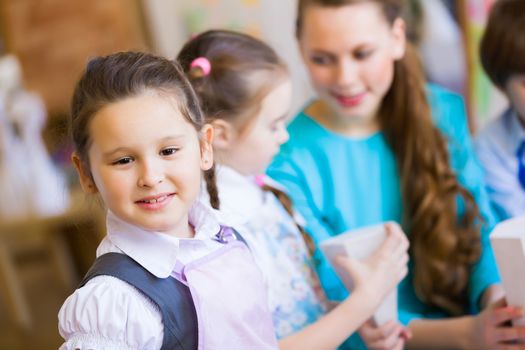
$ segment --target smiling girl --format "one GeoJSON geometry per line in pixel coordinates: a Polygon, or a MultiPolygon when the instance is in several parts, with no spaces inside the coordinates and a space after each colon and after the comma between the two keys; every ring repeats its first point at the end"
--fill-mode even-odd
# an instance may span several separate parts
{"type": "MultiPolygon", "coordinates": [[[[221,226],[211,210],[197,200],[203,171],[208,172],[213,168],[212,127],[204,122],[197,98],[179,66],[166,59],[142,53],[124,52],[91,60],[75,89],[72,103],[71,128],[75,150],[72,157],[84,192],[100,195],[107,209],[107,234],[97,249],[97,259],[78,289],[65,301],[59,313],[59,330],[65,341],[61,349],[275,349],[277,345],[269,312],[262,277],[241,237],[227,227],[221,226]]],[[[210,189],[215,187],[213,179],[205,175],[210,189]]]]}

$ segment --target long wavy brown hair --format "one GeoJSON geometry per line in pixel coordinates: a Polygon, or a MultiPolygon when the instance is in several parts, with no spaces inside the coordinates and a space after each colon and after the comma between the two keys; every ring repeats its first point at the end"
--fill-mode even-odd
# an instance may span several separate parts
{"type": "MultiPolygon", "coordinates": [[[[481,250],[480,231],[481,219],[478,208],[472,195],[460,185],[450,165],[446,140],[433,123],[430,109],[425,90],[425,80],[419,59],[415,51],[408,45],[405,57],[395,63],[395,70],[393,83],[383,100],[379,112],[379,122],[386,139],[395,154],[401,181],[401,189],[405,211],[403,221],[403,225],[408,233],[411,244],[410,253],[414,263],[413,284],[418,297],[426,303],[440,308],[453,315],[466,314],[468,282],[472,265],[479,259],[481,250]]],[[[371,1],[380,6],[387,21],[391,24],[402,15],[402,0],[299,0],[296,34],[299,39],[304,24],[304,11],[309,6],[329,6],[338,7],[371,1]]]]}

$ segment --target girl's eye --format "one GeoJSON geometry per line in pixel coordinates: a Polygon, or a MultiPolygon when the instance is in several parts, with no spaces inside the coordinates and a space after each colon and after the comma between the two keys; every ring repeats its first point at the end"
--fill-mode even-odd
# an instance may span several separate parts
{"type": "Polygon", "coordinates": [[[372,54],[372,50],[359,50],[361,51],[357,51],[354,56],[355,56],[356,59],[361,60],[368,58],[372,54]]]}
{"type": "Polygon", "coordinates": [[[276,132],[280,130],[281,128],[285,128],[284,123],[284,118],[280,118],[280,119],[271,124],[270,125],[270,129],[272,132],[276,132]]]}
{"type": "Polygon", "coordinates": [[[330,57],[323,55],[314,55],[310,57],[310,59],[314,64],[319,65],[328,65],[332,63],[333,63],[333,59],[330,58],[330,57]]]}
{"type": "Polygon", "coordinates": [[[134,160],[130,157],[124,157],[112,162],[112,165],[125,165],[130,163],[134,160]]]}
{"type": "Polygon", "coordinates": [[[160,151],[160,154],[163,156],[169,156],[175,154],[178,150],[177,148],[171,147],[169,148],[167,148],[160,151]]]}

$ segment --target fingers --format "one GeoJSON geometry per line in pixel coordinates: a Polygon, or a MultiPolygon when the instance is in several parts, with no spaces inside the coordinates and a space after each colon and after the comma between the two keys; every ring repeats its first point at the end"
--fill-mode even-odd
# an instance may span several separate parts
{"type": "Polygon", "coordinates": [[[403,350],[404,348],[405,341],[403,339],[399,339],[398,343],[395,346],[392,350],[403,350]]]}
{"type": "Polygon", "coordinates": [[[389,222],[384,225],[387,235],[388,236],[394,236],[399,245],[405,247],[405,251],[408,247],[409,243],[408,239],[406,235],[398,224],[394,222],[389,222]]]}
{"type": "Polygon", "coordinates": [[[405,251],[402,255],[395,260],[398,273],[398,282],[404,278],[407,275],[408,271],[408,266],[409,256],[407,252],[405,251]]]}
{"type": "MultiPolygon", "coordinates": [[[[494,334],[494,337],[497,343],[508,341],[525,340],[525,327],[521,326],[523,327],[503,327],[497,328],[494,334]]],[[[525,344],[521,345],[525,346],[525,344]]]]}
{"type": "Polygon", "coordinates": [[[366,343],[370,346],[368,347],[377,346],[381,343],[385,342],[385,340],[389,339],[395,332],[399,330],[399,326],[397,322],[392,321],[388,321],[388,322],[381,326],[374,326],[369,323],[368,325],[361,328],[361,338],[366,339],[366,343]]]}
{"type": "MultiPolygon", "coordinates": [[[[353,283],[354,287],[365,281],[366,277],[374,274],[378,276],[376,280],[383,281],[374,283],[380,287],[391,288],[395,284],[399,283],[408,273],[408,265],[409,257],[407,252],[408,246],[408,241],[405,234],[397,224],[388,222],[385,226],[387,236],[380,246],[372,255],[361,261],[356,260],[346,257],[338,257],[334,259],[334,265],[347,272],[353,283]]],[[[340,276],[344,281],[344,277],[340,276]]]]}
{"type": "Polygon", "coordinates": [[[494,302],[487,307],[495,309],[499,308],[503,308],[508,306],[505,298],[503,297],[494,302]]]}
{"type": "Polygon", "coordinates": [[[518,307],[509,306],[511,307],[504,307],[496,308],[490,311],[489,320],[490,318],[490,324],[495,326],[521,317],[523,316],[523,311],[518,307]]]}
{"type": "Polygon", "coordinates": [[[382,339],[387,336],[395,329],[396,323],[395,321],[389,321],[381,326],[375,326],[371,321],[367,321],[360,329],[360,334],[364,341],[365,340],[367,344],[370,344],[377,341],[382,339]]]}
{"type": "Polygon", "coordinates": [[[362,336],[366,343],[368,348],[372,350],[391,350],[402,349],[404,343],[404,339],[400,336],[404,328],[398,323],[394,321],[390,321],[380,327],[368,327],[367,339],[362,333],[362,336]]]}
{"type": "Polygon", "coordinates": [[[388,223],[384,225],[386,234],[386,238],[380,247],[379,250],[388,252],[389,253],[391,252],[402,243],[403,239],[403,234],[400,234],[400,230],[394,224],[388,223]]]}
{"type": "Polygon", "coordinates": [[[399,347],[399,345],[404,343],[403,339],[400,336],[401,328],[398,324],[392,333],[390,334],[385,338],[379,341],[374,344],[372,344],[372,348],[376,349],[385,350],[395,349],[399,347]]]}
{"type": "Polygon", "coordinates": [[[410,339],[411,339],[413,335],[411,330],[409,328],[405,327],[403,327],[403,328],[400,335],[402,339],[406,341],[410,339]]]}
{"type": "Polygon", "coordinates": [[[409,242],[407,238],[405,233],[401,230],[400,226],[394,223],[385,223],[385,228],[387,236],[385,243],[381,248],[387,251],[388,254],[392,254],[396,258],[400,258],[406,254],[409,246],[409,242]]]}
{"type": "Polygon", "coordinates": [[[400,226],[394,223],[388,223],[384,225],[388,236],[386,241],[390,240],[390,243],[381,248],[387,249],[389,247],[392,249],[385,254],[389,254],[390,259],[390,263],[395,264],[396,271],[398,272],[397,279],[398,282],[406,276],[408,272],[408,266],[407,266],[409,259],[408,251],[409,244],[405,234],[401,229],[400,226]],[[395,244],[392,247],[391,244],[395,244]]]}
{"type": "Polygon", "coordinates": [[[500,344],[496,346],[495,345],[494,349],[499,350],[525,350],[525,344],[500,344]]]}

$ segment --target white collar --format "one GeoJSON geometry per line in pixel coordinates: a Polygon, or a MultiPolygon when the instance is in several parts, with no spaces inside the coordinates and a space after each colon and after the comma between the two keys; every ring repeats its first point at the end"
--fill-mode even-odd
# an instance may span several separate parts
{"type": "Polygon", "coordinates": [[[286,192],[285,188],[267,175],[263,174],[256,176],[246,176],[225,165],[221,165],[216,168],[217,183],[221,206],[222,217],[228,222],[244,223],[250,220],[254,216],[259,215],[261,207],[266,203],[270,194],[261,189],[262,184],[270,186],[280,190],[286,192]]]}
{"type": "MultiPolygon", "coordinates": [[[[227,166],[221,165],[216,168],[216,173],[217,183],[220,200],[220,215],[222,222],[234,227],[245,224],[261,214],[261,209],[274,194],[262,190],[261,183],[270,186],[288,194],[287,190],[284,186],[265,174],[257,176],[246,176],[227,166]]],[[[305,219],[295,210],[293,212],[293,220],[299,225],[304,227],[306,223],[305,219]]]]}
{"type": "Polygon", "coordinates": [[[246,176],[227,166],[222,165],[217,167],[216,172],[216,176],[220,202],[220,211],[224,218],[229,222],[234,222],[238,224],[242,224],[250,220],[260,209],[264,202],[264,192],[256,182],[255,176],[246,176]]]}
{"type": "Polygon", "coordinates": [[[220,231],[220,225],[216,215],[209,207],[197,200],[189,211],[189,222],[195,227],[195,234],[194,238],[188,239],[177,238],[160,232],[148,231],[127,223],[119,218],[110,211],[107,214],[107,236],[115,246],[138,263],[152,274],[159,278],[166,278],[171,274],[175,267],[179,252],[180,244],[188,241],[195,242],[207,240],[215,236],[220,231]]]}

